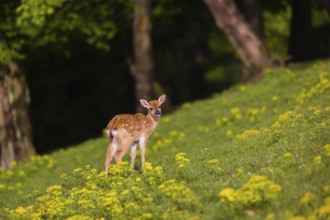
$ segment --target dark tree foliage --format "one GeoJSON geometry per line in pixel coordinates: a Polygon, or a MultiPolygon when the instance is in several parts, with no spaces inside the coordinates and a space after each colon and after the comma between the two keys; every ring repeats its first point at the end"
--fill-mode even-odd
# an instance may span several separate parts
{"type": "MultiPolygon", "coordinates": [[[[28,1],[1,1],[0,6],[1,15],[0,26],[0,43],[1,53],[0,57],[2,94],[15,94],[17,86],[11,86],[12,82],[16,83],[23,91],[28,90],[25,84],[25,76],[24,71],[11,74],[11,71],[5,71],[11,63],[16,63],[15,59],[26,58],[23,63],[27,70],[28,83],[31,88],[32,100],[31,113],[33,125],[35,142],[39,146],[39,152],[44,151],[50,147],[77,143],[83,138],[96,136],[96,129],[93,125],[94,118],[102,112],[100,100],[96,94],[90,94],[95,92],[92,85],[86,82],[99,78],[94,76],[94,72],[100,70],[89,65],[98,62],[91,54],[96,49],[105,51],[99,55],[100,60],[111,57],[103,55],[110,49],[110,42],[121,28],[127,29],[127,20],[131,20],[134,6],[131,1],[78,1],[56,0],[30,0],[28,1]],[[86,60],[73,68],[78,71],[73,73],[69,66],[74,63],[79,56],[86,60]],[[97,109],[88,117],[82,112],[88,109],[97,109]],[[96,103],[87,103],[86,99],[92,100],[96,103]],[[66,68],[55,63],[67,64],[66,68]],[[76,100],[84,100],[84,104],[80,106],[82,102],[76,100]],[[88,76],[82,77],[84,71],[88,76]],[[38,113],[34,112],[37,105],[38,113]],[[54,96],[50,95],[54,91],[54,96]],[[78,128],[76,133],[74,128],[78,128]]],[[[30,132],[29,123],[20,124],[20,120],[9,115],[22,115],[28,121],[28,106],[23,99],[17,99],[17,103],[4,102],[7,96],[2,96],[2,110],[6,127],[15,129],[7,129],[6,136],[9,140],[0,143],[7,143],[0,149],[12,149],[11,157],[7,156],[9,162],[20,159],[19,143],[15,139],[21,139],[29,136],[30,132]]],[[[123,75],[125,79],[125,71],[120,70],[118,81],[123,75]]],[[[117,88],[113,90],[113,94],[120,94],[117,88]]],[[[30,100],[29,93],[26,93],[27,99],[30,100]]],[[[110,67],[106,73],[109,74],[110,67]]],[[[25,143],[26,147],[31,145],[25,143]]],[[[98,88],[98,84],[93,86],[98,88]]],[[[100,128],[97,133],[100,134],[100,128]]]]}
{"type": "MultiPolygon", "coordinates": [[[[135,80],[130,71],[130,65],[134,60],[133,35],[133,15],[137,10],[136,1],[118,0],[91,0],[87,1],[47,0],[28,0],[28,4],[16,11],[22,1],[2,0],[0,4],[0,35],[3,40],[0,44],[0,63],[26,58],[20,64],[26,76],[31,96],[30,113],[32,123],[34,143],[38,152],[46,152],[58,147],[65,147],[100,135],[106,124],[113,115],[120,113],[134,113],[136,100],[134,86],[135,80]],[[41,10],[37,7],[47,2],[46,7],[41,10]]],[[[236,82],[240,76],[242,63],[222,30],[217,27],[209,10],[202,0],[153,0],[151,7],[151,21],[150,30],[152,43],[153,79],[156,96],[166,93],[169,101],[174,107],[184,102],[207,97],[212,93],[221,91],[236,82]]],[[[326,57],[330,54],[329,27],[320,22],[316,27],[312,19],[312,45],[315,51],[314,57],[326,57]]],[[[291,7],[289,0],[260,1],[263,15],[270,14],[275,18],[291,7]]],[[[289,41],[289,34],[279,35],[269,35],[269,24],[265,20],[264,30],[267,35],[263,42],[268,43],[275,39],[277,43],[282,43],[284,54],[289,41]],[[278,36],[282,37],[279,42],[278,36]]],[[[251,13],[244,2],[256,3],[258,0],[234,0],[248,22],[251,13]]],[[[320,0],[312,0],[312,15],[325,9],[320,0]]],[[[272,27],[273,32],[288,26],[288,22],[284,22],[272,27]]],[[[163,113],[168,113],[170,108],[166,106],[163,113]]]]}
{"type": "Polygon", "coordinates": [[[315,56],[312,39],[312,17],[311,0],[291,0],[292,15],[291,19],[290,30],[290,40],[289,53],[295,61],[299,61],[306,60],[310,59],[315,56]]]}

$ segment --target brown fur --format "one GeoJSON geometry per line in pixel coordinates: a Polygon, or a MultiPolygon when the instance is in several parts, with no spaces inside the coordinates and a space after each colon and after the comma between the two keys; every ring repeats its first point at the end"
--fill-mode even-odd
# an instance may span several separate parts
{"type": "Polygon", "coordinates": [[[136,155],[136,147],[138,143],[141,152],[142,168],[144,168],[145,156],[146,144],[149,137],[156,127],[161,116],[156,114],[161,112],[160,106],[165,100],[165,94],[158,99],[148,102],[144,100],[140,100],[142,106],[148,108],[148,114],[144,115],[140,113],[134,114],[124,114],[116,115],[109,123],[106,129],[109,135],[109,140],[110,140],[106,156],[105,169],[106,175],[108,175],[109,166],[113,156],[116,163],[120,162],[129,149],[131,149],[131,163],[132,169],[134,166],[134,162],[136,155]]]}

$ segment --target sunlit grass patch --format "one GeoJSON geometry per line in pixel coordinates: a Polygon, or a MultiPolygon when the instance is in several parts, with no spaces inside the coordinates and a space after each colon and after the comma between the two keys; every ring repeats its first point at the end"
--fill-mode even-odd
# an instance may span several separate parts
{"type": "MultiPolygon", "coordinates": [[[[319,62],[298,70],[283,68],[266,71],[265,78],[260,84],[239,85],[209,99],[185,104],[180,110],[161,119],[159,126],[156,131],[150,138],[147,145],[147,157],[144,172],[139,165],[133,170],[128,166],[129,154],[124,158],[124,162],[117,165],[111,165],[109,178],[105,178],[103,170],[107,139],[103,138],[88,141],[78,146],[56,152],[50,155],[38,156],[28,163],[14,164],[14,168],[8,171],[0,170],[0,205],[5,208],[0,211],[0,219],[186,219],[329,219],[330,175],[330,88],[327,83],[330,78],[330,62],[319,62]]],[[[136,164],[141,160],[138,156],[136,164]]]]}

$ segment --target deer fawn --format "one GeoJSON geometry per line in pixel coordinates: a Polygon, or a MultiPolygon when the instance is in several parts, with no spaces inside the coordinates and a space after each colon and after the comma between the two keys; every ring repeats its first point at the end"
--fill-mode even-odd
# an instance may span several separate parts
{"type": "Polygon", "coordinates": [[[158,100],[154,100],[149,102],[143,99],[139,100],[142,106],[148,109],[148,114],[144,115],[140,113],[134,114],[123,114],[117,115],[111,120],[107,126],[106,131],[109,137],[109,145],[107,151],[105,165],[105,172],[107,177],[108,175],[109,168],[112,158],[114,157],[116,163],[121,162],[123,157],[130,148],[131,152],[131,167],[134,168],[134,161],[136,156],[136,152],[137,144],[139,144],[141,154],[142,166],[142,171],[144,168],[146,145],[148,139],[151,134],[155,129],[160,119],[161,113],[161,109],[160,107],[165,100],[165,95],[161,95],[158,100]]]}

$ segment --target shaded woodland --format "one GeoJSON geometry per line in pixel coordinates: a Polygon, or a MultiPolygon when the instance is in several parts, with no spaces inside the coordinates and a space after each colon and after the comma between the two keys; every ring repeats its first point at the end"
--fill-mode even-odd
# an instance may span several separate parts
{"type": "Polygon", "coordinates": [[[263,68],[276,68],[291,63],[330,57],[330,5],[328,0],[291,0],[271,1],[249,0],[195,0],[191,1],[159,0],[155,1],[147,0],[126,1],[120,0],[69,1],[65,0],[33,0],[19,1],[3,0],[0,4],[0,116],[1,166],[9,169],[11,160],[24,160],[35,153],[42,153],[76,144],[87,139],[100,136],[109,119],[117,113],[131,113],[142,110],[135,106],[140,98],[150,99],[166,92],[169,102],[163,111],[169,113],[182,103],[204,98],[221,91],[238,82],[247,82],[261,80],[263,68]]]}

